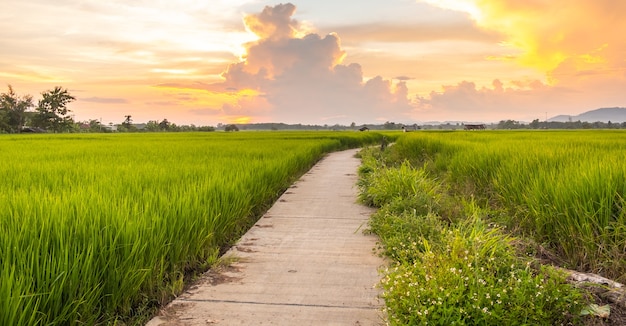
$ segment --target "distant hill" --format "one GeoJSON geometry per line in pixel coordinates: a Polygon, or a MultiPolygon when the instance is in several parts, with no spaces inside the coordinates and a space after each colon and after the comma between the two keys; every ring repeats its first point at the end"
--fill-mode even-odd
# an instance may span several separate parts
{"type": "Polygon", "coordinates": [[[613,123],[619,123],[626,122],[626,108],[615,107],[613,108],[602,108],[585,112],[578,115],[571,116],[567,115],[559,115],[548,119],[548,121],[555,122],[581,121],[582,122],[596,122],[598,121],[607,123],[609,120],[613,123]]]}

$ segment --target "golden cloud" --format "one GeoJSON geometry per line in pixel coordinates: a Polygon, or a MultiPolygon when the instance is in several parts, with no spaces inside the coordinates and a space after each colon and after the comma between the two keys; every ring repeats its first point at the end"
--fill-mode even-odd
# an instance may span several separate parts
{"type": "Polygon", "coordinates": [[[428,0],[429,3],[450,9],[467,11],[480,27],[503,34],[506,38],[505,45],[519,49],[523,52],[516,58],[522,65],[538,69],[549,74],[553,81],[569,76],[574,76],[583,71],[593,71],[604,74],[623,74],[626,67],[623,54],[626,50],[626,44],[623,40],[622,32],[626,27],[626,22],[621,18],[626,11],[626,2],[609,0],[561,0],[539,1],[515,0],[450,0],[441,2],[428,0]]]}

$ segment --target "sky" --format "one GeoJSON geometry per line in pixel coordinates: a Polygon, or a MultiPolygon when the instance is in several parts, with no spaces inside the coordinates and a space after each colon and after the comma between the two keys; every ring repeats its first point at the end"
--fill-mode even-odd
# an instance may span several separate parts
{"type": "Polygon", "coordinates": [[[369,124],[391,122],[411,124],[435,121],[496,122],[509,119],[527,122],[563,114],[572,115],[603,107],[626,107],[626,19],[626,1],[616,0],[310,0],[283,2],[248,0],[1,0],[0,13],[0,92],[6,92],[10,84],[18,95],[32,94],[37,102],[41,93],[60,85],[78,99],[68,106],[77,122],[96,119],[106,123],[121,123],[129,114],[135,123],[166,119],[177,124],[206,125],[273,122],[312,124],[369,124]]]}

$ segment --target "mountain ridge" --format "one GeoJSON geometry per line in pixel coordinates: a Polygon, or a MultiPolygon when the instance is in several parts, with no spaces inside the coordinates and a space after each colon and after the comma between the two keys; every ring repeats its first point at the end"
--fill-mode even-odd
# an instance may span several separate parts
{"type": "Polygon", "coordinates": [[[622,107],[612,107],[610,108],[601,108],[588,111],[581,113],[577,115],[558,115],[548,119],[549,122],[567,122],[571,121],[592,122],[603,122],[608,123],[609,121],[613,123],[617,123],[626,122],[626,108],[622,107]]]}

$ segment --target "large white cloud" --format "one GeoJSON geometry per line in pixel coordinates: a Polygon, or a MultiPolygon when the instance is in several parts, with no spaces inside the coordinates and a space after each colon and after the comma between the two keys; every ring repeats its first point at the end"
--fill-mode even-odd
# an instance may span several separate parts
{"type": "Polygon", "coordinates": [[[261,13],[247,16],[244,20],[249,30],[256,34],[260,39],[245,45],[247,52],[242,61],[229,65],[223,75],[224,81],[210,85],[207,89],[217,92],[229,91],[235,92],[247,89],[256,91],[258,96],[249,96],[240,100],[235,104],[224,105],[223,109],[225,114],[235,116],[261,116],[268,120],[291,123],[369,123],[379,121],[406,120],[412,108],[407,97],[408,92],[404,81],[392,82],[379,76],[365,81],[360,64],[342,65],[345,54],[341,47],[339,36],[333,33],[323,36],[313,33],[303,35],[299,23],[291,18],[297,8],[291,4],[282,4],[271,7],[265,7],[261,13]]]}

